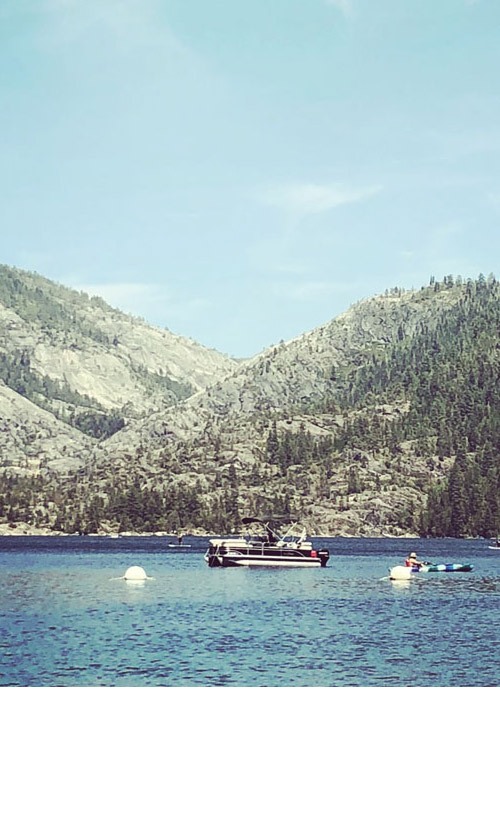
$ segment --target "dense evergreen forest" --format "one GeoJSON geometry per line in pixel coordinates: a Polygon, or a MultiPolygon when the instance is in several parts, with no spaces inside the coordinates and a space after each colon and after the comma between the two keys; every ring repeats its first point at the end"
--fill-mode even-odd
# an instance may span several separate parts
{"type": "MultiPolygon", "coordinates": [[[[17,478],[6,472],[0,478],[0,516],[12,521],[30,521],[68,532],[95,532],[104,527],[117,530],[186,532],[200,527],[214,534],[238,529],[243,515],[258,515],[267,512],[305,514],[312,500],[346,511],[356,495],[396,490],[402,478],[416,492],[414,498],[392,509],[390,524],[424,536],[493,536],[500,532],[500,391],[500,286],[492,276],[474,281],[432,281],[423,297],[446,290],[457,296],[444,311],[437,311],[432,321],[409,335],[401,325],[394,343],[370,352],[358,367],[341,370],[332,368],[332,394],[319,407],[305,404],[300,410],[300,424],[294,424],[294,412],[252,419],[252,436],[257,442],[255,463],[251,466],[228,461],[228,445],[245,439],[230,426],[200,443],[174,443],[143,460],[139,451],[136,460],[113,474],[87,472],[62,483],[42,483],[40,478],[17,478]],[[427,470],[412,473],[411,466],[417,462],[427,470]],[[311,433],[308,422],[321,429],[321,436],[311,433]]],[[[9,368],[22,394],[22,351],[15,370],[4,358],[0,363],[3,373],[9,368]]],[[[39,391],[40,385],[27,385],[23,393],[39,391]]],[[[61,389],[45,385],[45,396],[61,389]]]]}
{"type": "Polygon", "coordinates": [[[491,275],[487,280],[481,275],[477,281],[454,284],[452,277],[431,285],[434,290],[460,288],[464,294],[454,307],[440,317],[434,329],[421,328],[417,335],[405,339],[402,329],[399,343],[386,352],[374,354],[371,363],[360,368],[354,375],[345,396],[345,407],[364,408],[368,397],[384,403],[405,400],[409,403],[409,411],[383,430],[375,426],[368,412],[360,416],[354,426],[347,426],[343,446],[353,441],[366,446],[381,438],[391,445],[395,456],[402,441],[412,440],[419,451],[430,456],[456,458],[446,483],[429,488],[428,504],[419,521],[419,531],[424,536],[489,536],[500,532],[500,467],[498,457],[500,450],[500,285],[491,275]]]}

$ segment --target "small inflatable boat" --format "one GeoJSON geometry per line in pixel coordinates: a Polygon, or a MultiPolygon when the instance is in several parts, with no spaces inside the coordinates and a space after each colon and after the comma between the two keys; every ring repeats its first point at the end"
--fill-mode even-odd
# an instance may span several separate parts
{"type": "Polygon", "coordinates": [[[453,564],[430,564],[418,566],[413,566],[409,567],[405,566],[396,566],[390,570],[390,579],[409,579],[413,573],[447,572],[469,572],[473,570],[473,566],[469,564],[461,564],[455,563],[453,564]]]}
{"type": "Polygon", "coordinates": [[[423,565],[419,567],[411,567],[412,572],[472,572],[473,566],[469,564],[456,564],[435,564],[423,565]]]}

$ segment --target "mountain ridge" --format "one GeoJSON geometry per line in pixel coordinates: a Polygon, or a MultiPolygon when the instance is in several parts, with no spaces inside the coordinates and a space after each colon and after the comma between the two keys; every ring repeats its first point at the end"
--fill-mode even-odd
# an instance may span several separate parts
{"type": "Polygon", "coordinates": [[[96,422],[114,415],[122,418],[122,423],[168,406],[204,388],[217,378],[233,371],[238,364],[229,357],[164,329],[159,329],[109,306],[102,300],[53,283],[37,274],[0,265],[0,380],[67,423],[92,434],[92,421],[97,425],[96,437],[109,432],[110,426],[98,426],[96,422]]]}
{"type": "MultiPolygon", "coordinates": [[[[73,464],[45,453],[38,466],[17,461],[19,506],[11,507],[11,518],[30,510],[26,499],[35,497],[37,522],[64,530],[221,531],[237,529],[242,515],[257,515],[267,510],[300,516],[312,532],[343,535],[394,536],[453,532],[460,515],[464,524],[460,528],[481,531],[500,523],[500,506],[493,499],[479,506],[475,516],[446,489],[455,472],[455,455],[462,450],[466,456],[458,464],[464,478],[476,459],[489,465],[485,449],[495,436],[500,403],[493,383],[498,363],[499,287],[493,277],[473,281],[446,279],[419,290],[396,289],[360,301],[337,317],[287,342],[281,342],[243,362],[227,361],[207,386],[173,402],[151,403],[146,411],[129,416],[122,425],[78,441],[73,464]],[[57,483],[59,504],[46,506],[49,489],[57,483]],[[45,477],[46,491],[35,490],[36,470],[45,477]],[[438,499],[443,499],[446,516],[437,514],[438,499]]],[[[486,499],[497,478],[492,473],[480,488],[486,499]]]]}

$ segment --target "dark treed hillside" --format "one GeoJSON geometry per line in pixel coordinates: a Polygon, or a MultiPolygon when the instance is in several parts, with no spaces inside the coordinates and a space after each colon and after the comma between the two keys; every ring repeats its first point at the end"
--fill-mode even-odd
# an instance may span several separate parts
{"type": "MultiPolygon", "coordinates": [[[[500,531],[499,491],[500,487],[500,467],[495,456],[500,453],[500,285],[493,279],[480,276],[477,282],[454,285],[451,277],[433,286],[436,291],[445,288],[462,288],[463,296],[439,321],[432,332],[422,327],[416,336],[406,339],[401,329],[401,341],[383,354],[374,355],[372,363],[359,369],[354,375],[346,395],[345,407],[365,408],[368,398],[391,403],[403,399],[409,402],[409,411],[389,428],[385,436],[390,436],[396,453],[401,441],[414,441],[421,453],[441,457],[457,456],[447,482],[432,489],[420,523],[420,530],[423,535],[441,536],[490,535],[500,531]]],[[[355,432],[350,429],[345,438],[345,445],[355,437],[359,445],[380,435],[367,418],[359,417],[355,432]]]]}

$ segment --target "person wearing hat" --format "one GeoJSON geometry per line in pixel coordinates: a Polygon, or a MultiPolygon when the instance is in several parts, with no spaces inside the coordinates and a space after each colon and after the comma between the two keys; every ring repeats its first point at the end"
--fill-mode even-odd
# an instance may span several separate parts
{"type": "Polygon", "coordinates": [[[421,567],[424,563],[420,561],[417,559],[417,555],[415,552],[411,552],[407,558],[404,564],[408,567],[421,567]]]}

